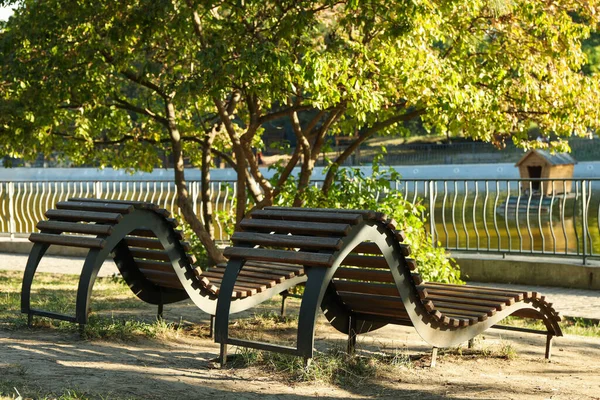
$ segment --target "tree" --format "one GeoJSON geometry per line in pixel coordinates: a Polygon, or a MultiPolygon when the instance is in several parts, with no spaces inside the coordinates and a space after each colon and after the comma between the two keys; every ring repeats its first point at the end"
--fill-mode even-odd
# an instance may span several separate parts
{"type": "Polygon", "coordinates": [[[545,2],[528,0],[456,2],[419,0],[411,2],[379,0],[316,1],[224,0],[217,3],[194,0],[130,0],[121,2],[81,0],[24,0],[0,33],[2,84],[0,111],[0,142],[13,155],[31,156],[40,152],[60,151],[78,163],[93,160],[103,165],[148,170],[159,164],[159,154],[165,152],[173,156],[179,208],[206,246],[213,261],[221,257],[210,241],[210,222],[204,227],[192,209],[185,180],[184,154],[202,169],[205,189],[212,155],[216,153],[237,170],[237,222],[246,213],[247,194],[258,207],[273,203],[297,166],[301,166],[293,205],[302,204],[316,160],[331,135],[354,135],[353,141],[332,163],[323,188],[328,194],[338,167],[359,145],[371,136],[402,133],[402,122],[419,117],[427,128],[497,143],[510,139],[523,148],[547,145],[527,139],[527,131],[532,124],[559,138],[548,145],[558,149],[568,148],[565,138],[598,126],[598,80],[580,73],[585,57],[580,45],[598,21],[597,4],[572,0],[545,2]],[[291,157],[281,165],[277,181],[272,183],[261,174],[253,148],[260,148],[263,125],[278,119],[288,119],[298,142],[291,157]]]}

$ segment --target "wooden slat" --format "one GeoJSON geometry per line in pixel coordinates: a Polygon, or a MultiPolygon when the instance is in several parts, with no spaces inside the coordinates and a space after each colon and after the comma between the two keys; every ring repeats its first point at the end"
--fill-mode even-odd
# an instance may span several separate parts
{"type": "Polygon", "coordinates": [[[408,266],[409,270],[414,271],[417,269],[417,265],[416,260],[415,260],[411,258],[405,258],[407,264],[407,268],[408,266]]]}
{"type": "Polygon", "coordinates": [[[437,300],[432,302],[436,309],[449,308],[457,310],[474,312],[479,313],[484,313],[488,315],[488,316],[492,316],[496,314],[496,309],[491,307],[483,306],[469,305],[461,303],[449,302],[441,301],[437,300]]]}
{"type": "Polygon", "coordinates": [[[500,311],[506,308],[506,304],[504,302],[492,301],[488,301],[480,299],[476,299],[459,297],[453,296],[432,294],[430,293],[427,297],[428,300],[437,301],[456,303],[462,304],[475,305],[479,305],[483,306],[492,307],[498,311],[500,311]]]}
{"type": "Polygon", "coordinates": [[[224,250],[224,256],[230,258],[242,258],[247,260],[268,261],[292,263],[303,265],[329,267],[333,264],[333,254],[301,252],[284,250],[274,250],[254,248],[230,247],[224,250]]]}
{"type": "Polygon", "coordinates": [[[106,212],[113,213],[128,214],[135,210],[134,205],[128,204],[100,203],[91,202],[71,201],[64,201],[56,203],[56,208],[59,209],[86,211],[106,212]]]}
{"type": "Polygon", "coordinates": [[[170,273],[165,273],[165,272],[147,269],[140,269],[140,272],[149,280],[155,284],[161,286],[172,288],[177,288],[179,289],[183,287],[174,272],[170,273]]]}
{"type": "Polygon", "coordinates": [[[374,242],[363,242],[359,244],[352,250],[352,252],[357,253],[364,253],[371,254],[380,255],[382,254],[381,250],[378,245],[374,242]]]}
{"type": "Polygon", "coordinates": [[[348,292],[338,292],[339,295],[343,302],[347,303],[351,301],[356,301],[364,303],[373,309],[382,308],[405,310],[405,308],[401,298],[397,296],[387,296],[375,294],[371,294],[348,292]]]}
{"type": "Polygon", "coordinates": [[[75,201],[86,202],[101,203],[120,204],[133,205],[139,209],[145,209],[156,210],[160,207],[157,204],[149,202],[138,201],[128,200],[113,200],[93,198],[69,198],[68,201],[75,201]]]}
{"type": "Polygon", "coordinates": [[[368,314],[382,316],[388,316],[398,318],[409,318],[407,313],[405,309],[396,307],[374,307],[371,303],[362,301],[357,298],[347,298],[344,303],[350,308],[352,312],[368,314]]]}
{"type": "Polygon", "coordinates": [[[307,211],[325,213],[332,213],[330,212],[339,213],[358,214],[369,220],[384,216],[383,214],[369,210],[344,209],[324,208],[309,208],[301,207],[303,208],[293,207],[288,207],[270,206],[263,209],[266,210],[280,210],[303,211],[307,211]]]}
{"type": "MultiPolygon", "coordinates": [[[[275,286],[278,282],[272,279],[267,278],[263,278],[239,274],[236,280],[236,283],[240,283],[248,284],[246,283],[254,284],[262,286],[266,286],[268,288],[275,286]]],[[[223,279],[223,274],[213,271],[204,271],[202,274],[210,279],[223,279]]]]}
{"type": "Polygon", "coordinates": [[[53,209],[46,211],[45,216],[50,219],[65,221],[79,221],[90,222],[113,223],[117,223],[123,218],[123,214],[115,213],[93,212],[69,210],[62,210],[53,209]]]}
{"type": "Polygon", "coordinates": [[[363,220],[362,215],[354,213],[326,212],[320,212],[308,211],[305,209],[292,210],[284,209],[264,209],[251,212],[251,218],[256,219],[281,220],[290,221],[307,221],[314,222],[337,223],[341,223],[355,225],[359,223],[363,220]]]}
{"type": "MultiPolygon", "coordinates": [[[[280,283],[284,281],[289,277],[293,277],[294,274],[286,271],[285,274],[280,274],[268,272],[265,272],[265,270],[257,270],[252,267],[248,267],[244,266],[242,270],[239,272],[239,276],[247,276],[247,277],[263,279],[280,283]]],[[[208,271],[223,276],[225,272],[225,268],[212,268],[208,271]]]]}
{"type": "Polygon", "coordinates": [[[171,261],[166,251],[162,250],[153,250],[137,248],[130,248],[129,250],[132,256],[138,258],[143,258],[152,260],[163,261],[171,261]]]}
{"type": "MultiPolygon", "coordinates": [[[[266,285],[258,284],[247,282],[236,282],[234,290],[243,291],[247,292],[246,295],[251,296],[255,294],[263,292],[267,289],[266,285]]],[[[212,277],[206,277],[211,283],[216,285],[220,287],[222,282],[222,278],[212,277]]],[[[204,271],[202,275],[204,276],[204,271]]]]}
{"type": "Polygon", "coordinates": [[[339,291],[360,293],[373,294],[379,294],[389,296],[399,296],[398,290],[396,286],[392,284],[385,284],[365,282],[349,281],[334,279],[333,282],[335,288],[339,291]]]}
{"type": "Polygon", "coordinates": [[[100,249],[104,248],[106,242],[104,239],[81,236],[61,235],[57,234],[39,233],[32,233],[29,238],[30,241],[36,243],[43,243],[53,245],[59,245],[84,248],[96,248],[100,249]]]}
{"type": "MultiPolygon", "coordinates": [[[[144,228],[139,228],[134,230],[129,233],[130,236],[138,236],[143,237],[156,238],[156,235],[152,230],[144,228]]],[[[184,239],[182,230],[176,229],[174,230],[175,236],[178,240],[182,240],[184,239]]]]}
{"type": "MultiPolygon", "coordinates": [[[[467,317],[477,317],[480,322],[487,320],[488,316],[486,313],[483,313],[458,309],[450,307],[436,307],[436,311],[440,311],[444,317],[449,318],[448,316],[443,314],[449,313],[458,316],[467,317]]],[[[445,320],[447,321],[443,323],[449,323],[449,320],[445,320]]]]}
{"type": "MultiPolygon", "coordinates": [[[[489,301],[502,302],[507,305],[515,304],[515,299],[512,295],[506,296],[502,296],[495,294],[491,294],[481,293],[466,291],[456,290],[451,287],[435,286],[430,286],[426,289],[427,297],[431,295],[440,295],[458,298],[473,299],[477,301],[481,300],[485,301],[489,301]]],[[[424,286],[422,290],[425,290],[424,286]]]]}
{"type": "Polygon", "coordinates": [[[113,229],[113,225],[93,224],[79,223],[75,222],[53,221],[44,220],[39,222],[36,226],[39,230],[46,232],[48,231],[59,232],[79,233],[83,234],[100,235],[106,236],[111,234],[113,229]]]}
{"type": "Polygon", "coordinates": [[[248,243],[256,245],[280,247],[285,248],[320,249],[330,249],[339,250],[344,242],[339,238],[332,238],[308,236],[296,235],[289,235],[249,232],[238,232],[234,233],[231,239],[234,243],[248,243]]]}
{"type": "Polygon", "coordinates": [[[363,267],[385,269],[389,270],[389,266],[385,258],[381,256],[358,255],[350,253],[344,260],[340,265],[363,267]]]}
{"type": "MultiPolygon", "coordinates": [[[[134,236],[127,236],[125,239],[125,243],[130,247],[134,247],[159,250],[164,250],[164,248],[159,240],[155,238],[140,237],[134,236]]],[[[191,251],[191,245],[187,242],[180,242],[185,252],[191,251]]]]}
{"type": "Polygon", "coordinates": [[[245,263],[245,267],[247,266],[264,267],[270,269],[274,271],[288,271],[296,273],[303,273],[303,267],[298,265],[289,264],[276,262],[265,262],[249,260],[245,263]]]}
{"type": "Polygon", "coordinates": [[[241,221],[239,226],[246,231],[273,232],[286,234],[288,233],[306,235],[304,234],[313,235],[335,235],[344,236],[348,234],[352,226],[348,224],[310,222],[292,221],[260,220],[245,219],[241,221]]]}
{"type": "MultiPolygon", "coordinates": [[[[286,279],[289,279],[299,274],[295,272],[291,271],[283,270],[272,269],[258,266],[253,266],[245,264],[242,271],[249,271],[261,274],[265,276],[269,276],[275,279],[277,277],[282,277],[286,279]]],[[[302,272],[304,271],[299,271],[302,272]]]]}
{"type": "Polygon", "coordinates": [[[362,268],[351,268],[339,267],[334,276],[335,278],[346,279],[352,279],[366,281],[394,283],[394,279],[390,271],[373,270],[362,268]]]}
{"type": "Polygon", "coordinates": [[[175,273],[173,269],[173,265],[170,263],[157,261],[153,261],[140,259],[134,259],[136,264],[138,268],[148,270],[153,270],[157,271],[175,273]]]}
{"type": "Polygon", "coordinates": [[[498,295],[512,297],[519,301],[523,300],[526,296],[531,297],[532,293],[530,292],[522,292],[509,290],[505,290],[493,288],[464,285],[445,284],[433,282],[428,282],[424,287],[439,288],[451,288],[458,291],[474,293],[478,293],[494,295],[498,295]]]}

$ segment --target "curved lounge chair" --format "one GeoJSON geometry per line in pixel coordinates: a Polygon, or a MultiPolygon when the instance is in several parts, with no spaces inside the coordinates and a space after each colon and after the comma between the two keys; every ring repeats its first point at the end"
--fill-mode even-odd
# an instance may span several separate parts
{"type": "Polygon", "coordinates": [[[433,283],[423,283],[416,269],[415,261],[409,258],[410,247],[401,243],[405,236],[396,229],[394,222],[374,211],[267,207],[253,212],[240,223],[241,231],[231,236],[235,246],[226,249],[224,253],[229,259],[220,292],[216,315],[215,338],[221,345],[221,364],[226,362],[227,344],[231,344],[298,355],[308,360],[313,356],[314,332],[319,306],[333,327],[348,334],[348,351],[353,350],[357,334],[375,330],[389,323],[413,326],[424,340],[436,348],[453,346],[468,341],[510,315],[541,319],[548,330],[535,332],[547,335],[546,357],[550,358],[551,338],[562,335],[558,322],[561,318],[544,297],[536,293],[479,287],[433,283]],[[286,347],[231,338],[228,334],[228,322],[232,295],[236,284],[249,262],[285,262],[304,267],[307,280],[300,310],[296,348],[286,347]]]}
{"type": "MultiPolygon", "coordinates": [[[[178,223],[169,217],[169,213],[155,204],[143,202],[78,198],[56,204],[56,208],[46,211],[47,220],[41,221],[36,225],[40,232],[31,234],[30,239],[34,244],[29,256],[24,275],[21,298],[21,312],[27,314],[30,325],[34,314],[79,323],[81,329],[86,324],[92,288],[100,267],[109,256],[113,258],[125,280],[135,295],[145,302],[158,305],[158,315],[162,315],[163,305],[190,298],[203,311],[214,317],[216,302],[225,268],[221,265],[204,272],[194,266],[195,258],[188,254],[191,246],[184,242],[182,232],[176,229],[178,223]],[[31,287],[38,265],[50,245],[78,247],[89,249],[79,280],[74,317],[31,308],[31,287]]],[[[249,264],[231,292],[232,313],[247,309],[306,280],[301,266],[285,264],[274,265],[262,262],[254,262],[249,264]]]]}

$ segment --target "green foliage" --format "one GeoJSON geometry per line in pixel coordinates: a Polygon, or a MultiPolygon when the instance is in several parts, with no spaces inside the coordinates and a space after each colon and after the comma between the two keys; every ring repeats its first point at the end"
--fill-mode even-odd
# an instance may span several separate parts
{"type": "Polygon", "coordinates": [[[180,218],[178,221],[181,228],[183,232],[185,240],[190,244],[191,248],[191,254],[195,256],[196,260],[196,265],[198,265],[202,270],[206,270],[210,264],[206,248],[202,243],[198,237],[191,228],[189,224],[184,220],[180,218]]]}
{"type": "MultiPolygon", "coordinates": [[[[449,283],[460,283],[460,272],[457,266],[453,266],[439,243],[435,247],[425,229],[425,207],[418,202],[413,204],[405,199],[401,192],[391,187],[392,183],[401,177],[393,168],[381,168],[378,157],[372,165],[372,176],[367,176],[360,168],[340,169],[336,172],[335,182],[326,196],[318,187],[312,186],[303,193],[304,206],[311,207],[356,209],[369,209],[382,212],[397,221],[398,227],[404,231],[413,252],[411,256],[415,258],[420,272],[425,280],[449,283]]],[[[289,206],[295,197],[297,189],[293,179],[289,179],[276,202],[276,205],[289,206]]]]}

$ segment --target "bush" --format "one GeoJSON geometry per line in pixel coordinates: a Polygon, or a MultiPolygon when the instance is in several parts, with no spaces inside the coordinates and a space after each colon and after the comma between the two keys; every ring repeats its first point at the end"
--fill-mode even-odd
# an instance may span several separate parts
{"type": "MultiPolygon", "coordinates": [[[[445,250],[440,244],[434,247],[431,238],[425,230],[425,207],[419,202],[413,204],[405,199],[400,192],[391,189],[390,182],[399,179],[400,175],[392,168],[381,169],[378,158],[372,164],[372,176],[366,176],[359,168],[343,169],[338,169],[332,186],[326,196],[319,187],[311,185],[303,194],[304,206],[311,207],[357,209],[369,209],[381,212],[392,218],[398,223],[398,227],[406,232],[407,240],[412,249],[412,256],[417,262],[419,271],[425,280],[446,283],[462,283],[458,267],[451,264],[445,250]]],[[[296,194],[297,188],[297,183],[290,177],[277,200],[275,205],[290,206],[296,194]]]]}

